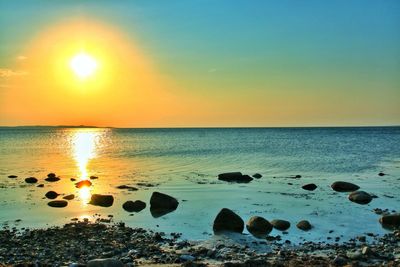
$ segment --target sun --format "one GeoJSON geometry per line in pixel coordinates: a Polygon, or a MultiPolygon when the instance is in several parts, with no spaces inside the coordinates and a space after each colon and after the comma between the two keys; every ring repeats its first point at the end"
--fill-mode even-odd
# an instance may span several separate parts
{"type": "Polygon", "coordinates": [[[70,66],[73,71],[79,78],[84,79],[92,75],[96,70],[98,66],[98,65],[95,59],[91,56],[83,52],[81,52],[73,57],[70,62],[70,66]]]}

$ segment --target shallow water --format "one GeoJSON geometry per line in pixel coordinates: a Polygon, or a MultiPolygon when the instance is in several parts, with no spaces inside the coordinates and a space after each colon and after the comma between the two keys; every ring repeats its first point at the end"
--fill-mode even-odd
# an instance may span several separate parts
{"type": "MultiPolygon", "coordinates": [[[[290,220],[292,226],[283,238],[296,242],[306,241],[326,241],[327,236],[342,236],[341,241],[368,232],[381,234],[385,232],[377,221],[379,217],[371,210],[375,208],[385,208],[400,211],[400,127],[370,127],[366,128],[298,128],[190,129],[113,129],[91,128],[0,128],[0,223],[11,226],[24,227],[42,227],[62,224],[75,217],[82,218],[100,214],[105,217],[111,213],[116,221],[123,221],[128,225],[169,232],[182,232],[185,239],[207,239],[212,233],[212,222],[219,210],[224,207],[230,208],[239,214],[245,221],[253,215],[259,215],[271,220],[277,218],[290,220]],[[176,197],[180,203],[177,210],[159,218],[153,218],[148,208],[132,216],[121,207],[126,200],[142,200],[148,204],[152,191],[160,191],[176,197]],[[336,193],[330,189],[330,184],[338,180],[354,182],[364,190],[379,196],[367,205],[359,205],[348,201],[346,193],[336,193]],[[230,171],[240,171],[246,174],[262,173],[263,177],[248,184],[230,184],[217,180],[217,174],[230,171]],[[50,190],[65,194],[75,193],[77,197],[65,208],[59,209],[48,207],[44,194],[50,190]],[[104,208],[86,204],[92,193],[113,194],[116,200],[111,208],[104,208]],[[98,176],[90,189],[76,189],[70,178],[85,179],[92,175],[98,176]],[[315,226],[310,232],[302,232],[294,226],[300,219],[307,219],[315,226]],[[25,183],[23,179],[30,176],[38,178],[45,186],[41,188],[25,183]],[[59,182],[51,183],[42,181],[50,171],[63,178],[59,182]],[[303,190],[301,186],[310,182],[318,184],[318,188],[312,192],[303,190]],[[132,192],[115,188],[123,184],[135,186],[140,190],[132,192]],[[150,183],[155,187],[137,186],[136,183],[150,183]],[[300,179],[288,178],[298,174],[302,175],[300,179]],[[12,174],[18,175],[17,179],[7,178],[12,174]],[[377,175],[381,171],[388,174],[382,177],[377,175]]],[[[273,230],[272,235],[283,234],[279,231],[273,230]]]]}

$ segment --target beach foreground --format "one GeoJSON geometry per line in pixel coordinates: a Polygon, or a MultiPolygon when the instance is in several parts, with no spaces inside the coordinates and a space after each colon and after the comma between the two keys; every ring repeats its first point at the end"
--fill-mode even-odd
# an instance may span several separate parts
{"type": "Polygon", "coordinates": [[[374,237],[372,242],[367,243],[361,238],[340,244],[325,244],[309,242],[299,246],[279,243],[274,240],[263,239],[258,241],[244,242],[241,234],[229,234],[217,235],[206,241],[189,241],[180,239],[180,233],[172,233],[168,235],[162,232],[147,231],[141,228],[126,227],[124,223],[91,223],[86,220],[66,224],[62,227],[53,227],[45,229],[4,229],[0,231],[0,266],[129,266],[155,265],[174,266],[343,266],[400,266],[400,231],[396,230],[381,237],[374,237]],[[256,248],[260,244],[267,245],[268,249],[263,252],[256,248]]]}

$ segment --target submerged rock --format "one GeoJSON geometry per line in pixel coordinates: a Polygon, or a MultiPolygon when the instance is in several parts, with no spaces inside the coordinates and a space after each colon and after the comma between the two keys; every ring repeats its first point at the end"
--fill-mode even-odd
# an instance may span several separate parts
{"type": "Polygon", "coordinates": [[[276,220],[272,220],[271,223],[275,229],[282,231],[284,231],[290,228],[290,222],[285,220],[275,219],[276,220]]]}
{"type": "Polygon", "coordinates": [[[139,212],[144,209],[145,209],[146,205],[146,203],[142,201],[138,200],[134,201],[127,201],[122,205],[123,209],[129,212],[139,212]]]}
{"type": "Polygon", "coordinates": [[[116,259],[111,258],[108,258],[104,259],[94,259],[87,262],[86,266],[89,267],[123,267],[124,265],[122,262],[116,259]]]}
{"type": "Polygon", "coordinates": [[[306,231],[310,230],[312,227],[312,226],[309,221],[305,220],[300,220],[302,221],[298,222],[296,226],[301,230],[306,231]]]}
{"type": "Polygon", "coordinates": [[[25,182],[28,183],[37,183],[38,181],[38,179],[34,177],[29,177],[25,179],[25,182]]]}
{"type": "Polygon", "coordinates": [[[354,202],[358,204],[364,205],[369,203],[371,202],[373,197],[371,195],[364,191],[357,191],[350,193],[348,197],[350,201],[354,202]]]}
{"type": "Polygon", "coordinates": [[[54,200],[49,202],[48,201],[48,206],[58,208],[62,208],[67,206],[68,204],[68,202],[64,200],[54,200]]]}
{"type": "Polygon", "coordinates": [[[57,198],[59,194],[54,191],[48,191],[45,195],[45,197],[49,199],[53,199],[57,198]]]}
{"type": "Polygon", "coordinates": [[[246,227],[249,232],[256,237],[263,237],[267,235],[272,231],[273,227],[268,220],[267,220],[262,217],[258,216],[254,216],[249,219],[250,220],[246,223],[246,227]]]}
{"type": "Polygon", "coordinates": [[[175,210],[178,207],[179,203],[175,198],[166,194],[161,193],[157,192],[153,192],[153,193],[150,199],[150,210],[153,217],[159,217],[164,215],[175,210]]]}
{"type": "Polygon", "coordinates": [[[91,176],[89,177],[92,181],[94,179],[98,179],[98,176],[91,176]]]}
{"type": "Polygon", "coordinates": [[[239,215],[238,215],[231,210],[226,208],[223,208],[217,215],[214,221],[213,225],[213,229],[214,233],[225,231],[235,232],[242,233],[244,229],[244,222],[239,215]]]}
{"type": "Polygon", "coordinates": [[[87,180],[83,180],[81,181],[80,181],[76,183],[75,184],[76,188],[89,187],[92,185],[91,181],[87,180]]]}
{"type": "Polygon", "coordinates": [[[68,200],[73,200],[75,196],[74,194],[70,194],[65,196],[64,195],[63,199],[68,200]]]}
{"type": "Polygon", "coordinates": [[[360,188],[359,186],[352,183],[341,181],[335,181],[331,186],[331,187],[334,191],[341,192],[352,192],[357,190],[360,188]]]}
{"type": "Polygon", "coordinates": [[[37,187],[42,188],[44,187],[44,184],[41,184],[37,185],[37,187]]]}
{"type": "Polygon", "coordinates": [[[8,178],[17,178],[19,176],[15,175],[9,175],[8,178]]]}
{"type": "Polygon", "coordinates": [[[127,189],[129,191],[137,191],[138,189],[138,188],[126,185],[122,185],[115,187],[118,189],[127,189]]]}
{"type": "Polygon", "coordinates": [[[381,172],[377,174],[380,176],[382,176],[387,175],[385,173],[381,172]]]}
{"type": "Polygon", "coordinates": [[[379,221],[385,229],[386,228],[392,229],[396,228],[400,228],[400,213],[396,213],[396,214],[385,215],[380,218],[379,221]]]}
{"type": "Polygon", "coordinates": [[[317,188],[317,185],[316,185],[312,183],[311,184],[307,184],[302,186],[302,187],[304,190],[313,191],[317,188]]]}
{"type": "Polygon", "coordinates": [[[89,204],[95,205],[97,206],[108,207],[112,206],[114,201],[114,197],[111,195],[105,195],[97,194],[93,194],[90,199],[89,204]]]}
{"type": "Polygon", "coordinates": [[[262,175],[258,173],[256,173],[251,176],[257,179],[263,178],[262,177],[262,175]]]}
{"type": "Polygon", "coordinates": [[[240,172],[231,172],[229,173],[223,173],[218,175],[218,179],[224,181],[231,182],[244,183],[248,183],[253,180],[253,178],[247,175],[244,175],[240,172]]]}

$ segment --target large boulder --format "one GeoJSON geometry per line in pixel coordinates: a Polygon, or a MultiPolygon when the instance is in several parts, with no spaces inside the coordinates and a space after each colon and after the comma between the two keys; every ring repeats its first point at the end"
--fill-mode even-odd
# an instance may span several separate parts
{"type": "Polygon", "coordinates": [[[392,229],[397,228],[399,228],[400,230],[400,213],[396,213],[396,214],[385,215],[380,218],[379,221],[382,225],[383,227],[392,229]]]}
{"type": "Polygon", "coordinates": [[[307,184],[302,186],[302,189],[310,191],[314,191],[317,187],[318,186],[313,183],[309,184],[307,184]]]}
{"type": "Polygon", "coordinates": [[[57,198],[59,194],[57,192],[53,191],[48,191],[45,195],[45,197],[49,199],[53,199],[57,198]]]}
{"type": "Polygon", "coordinates": [[[126,201],[122,206],[125,211],[132,212],[139,212],[144,209],[145,209],[146,205],[146,203],[142,201],[138,200],[134,201],[126,201]]]}
{"type": "Polygon", "coordinates": [[[169,195],[158,192],[153,192],[153,193],[150,199],[150,210],[153,217],[159,217],[164,215],[175,210],[178,207],[179,203],[177,199],[169,195]]]}
{"type": "Polygon", "coordinates": [[[93,194],[90,199],[89,204],[95,205],[97,206],[108,207],[112,206],[114,201],[114,197],[111,195],[105,195],[97,194],[93,194]]]}
{"type": "Polygon", "coordinates": [[[49,202],[48,201],[48,206],[58,208],[62,208],[67,206],[68,204],[68,202],[64,200],[54,200],[49,202]]]}
{"type": "Polygon", "coordinates": [[[273,226],[276,229],[282,231],[284,231],[290,228],[290,222],[285,220],[275,219],[270,222],[273,226]]]}
{"type": "Polygon", "coordinates": [[[352,183],[341,181],[335,181],[331,186],[331,187],[334,191],[341,192],[352,192],[357,190],[360,188],[359,186],[352,183]]]}
{"type": "Polygon", "coordinates": [[[262,217],[256,216],[252,216],[246,224],[246,227],[249,232],[253,235],[257,237],[262,237],[267,235],[272,231],[273,227],[268,220],[267,220],[262,217]]]}
{"type": "Polygon", "coordinates": [[[86,266],[89,267],[123,267],[124,265],[122,262],[116,259],[111,258],[108,258],[104,259],[93,259],[87,262],[86,266]]]}
{"type": "Polygon", "coordinates": [[[31,184],[36,183],[38,182],[38,179],[34,177],[29,177],[25,179],[25,182],[28,183],[33,183],[31,184]]]}
{"type": "Polygon", "coordinates": [[[231,210],[226,208],[223,208],[217,215],[214,221],[213,225],[213,229],[214,233],[225,231],[242,233],[244,229],[244,222],[239,215],[238,215],[231,210]]]}
{"type": "Polygon", "coordinates": [[[310,230],[312,227],[312,226],[309,221],[305,220],[302,220],[298,222],[296,226],[297,226],[297,228],[301,230],[306,231],[310,230]]]}
{"type": "Polygon", "coordinates": [[[372,200],[373,196],[367,193],[368,192],[360,191],[356,191],[351,193],[350,193],[348,197],[350,201],[354,202],[358,204],[364,205],[370,203],[372,200]]]}
{"type": "Polygon", "coordinates": [[[240,172],[230,172],[228,173],[223,173],[218,175],[218,179],[224,181],[231,182],[244,183],[248,183],[254,179],[248,175],[244,175],[240,172]]]}

